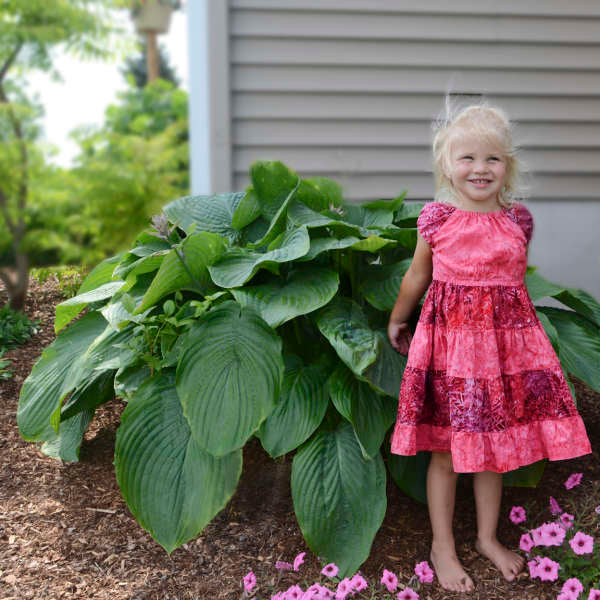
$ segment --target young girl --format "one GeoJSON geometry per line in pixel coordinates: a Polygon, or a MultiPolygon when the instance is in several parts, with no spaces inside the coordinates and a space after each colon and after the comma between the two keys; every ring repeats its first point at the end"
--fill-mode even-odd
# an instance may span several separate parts
{"type": "Polygon", "coordinates": [[[478,532],[474,548],[493,562],[510,582],[524,567],[524,559],[501,545],[496,536],[502,489],[502,473],[544,459],[563,460],[591,453],[590,443],[556,355],[539,320],[524,283],[528,246],[533,230],[532,215],[523,204],[510,200],[518,191],[520,173],[507,118],[499,109],[477,104],[464,109],[437,130],[433,146],[437,190],[436,201],[426,204],[417,219],[418,239],[413,261],[404,277],[389,323],[388,335],[395,350],[409,355],[401,386],[397,419],[391,441],[391,452],[407,456],[423,450],[432,452],[427,475],[427,495],[433,538],[430,557],[441,585],[448,590],[471,591],[474,583],[457,559],[452,529],[457,473],[473,473],[478,532]],[[428,288],[413,338],[407,322],[415,306],[428,288]]]}

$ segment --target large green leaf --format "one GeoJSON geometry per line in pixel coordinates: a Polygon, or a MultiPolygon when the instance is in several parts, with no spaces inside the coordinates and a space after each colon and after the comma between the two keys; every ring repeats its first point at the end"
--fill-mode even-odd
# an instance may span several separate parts
{"type": "Polygon", "coordinates": [[[390,245],[394,245],[397,243],[393,240],[387,239],[381,237],[377,235],[368,235],[366,238],[359,241],[352,245],[351,248],[358,251],[363,251],[368,252],[375,253],[383,247],[390,245]]]}
{"type": "Polygon", "coordinates": [[[336,272],[327,268],[310,265],[292,270],[286,281],[276,280],[265,284],[234,289],[232,293],[240,305],[253,307],[271,327],[275,328],[299,315],[307,314],[327,304],[338,290],[339,278],[336,272]]]}
{"type": "Polygon", "coordinates": [[[96,302],[110,298],[120,289],[124,286],[125,281],[112,281],[101,285],[87,292],[83,293],[64,301],[56,306],[54,330],[56,334],[83,310],[89,303],[96,302]]]}
{"type": "Polygon", "coordinates": [[[343,204],[343,199],[342,188],[339,184],[332,180],[324,177],[313,177],[315,178],[304,179],[301,181],[297,196],[300,201],[313,210],[318,212],[338,207],[343,204]]]}
{"type": "Polygon", "coordinates": [[[94,268],[87,276],[82,283],[77,293],[82,294],[90,291],[112,280],[114,276],[114,271],[116,266],[121,260],[124,254],[118,254],[118,255],[105,259],[94,268]]]}
{"type": "Polygon", "coordinates": [[[279,263],[291,262],[305,255],[310,247],[310,241],[307,229],[303,226],[286,232],[282,237],[277,248],[264,253],[258,252],[243,248],[232,247],[214,264],[208,268],[210,274],[214,283],[223,288],[231,288],[240,286],[247,282],[261,268],[276,268],[279,263]]]}
{"type": "Polygon", "coordinates": [[[261,215],[261,209],[257,194],[251,185],[246,191],[245,194],[234,212],[232,219],[232,225],[236,230],[240,230],[252,223],[261,215]]]}
{"type": "Polygon", "coordinates": [[[175,223],[189,235],[194,232],[206,231],[218,234],[233,242],[239,240],[240,234],[232,225],[233,214],[244,197],[244,192],[226,194],[191,196],[179,198],[166,205],[163,210],[170,220],[175,223]]]}
{"type": "Polygon", "coordinates": [[[394,219],[394,223],[402,226],[403,227],[416,227],[416,221],[424,205],[421,203],[413,203],[409,204],[403,203],[397,211],[394,219]]]}
{"type": "Polygon", "coordinates": [[[357,236],[364,237],[368,236],[370,232],[366,231],[363,227],[344,221],[339,218],[333,218],[319,213],[311,209],[302,203],[295,199],[288,207],[287,214],[289,225],[293,227],[301,226],[305,226],[310,229],[326,227],[336,232],[336,234],[344,236],[357,236]]]}
{"type": "Polygon", "coordinates": [[[326,384],[328,374],[324,366],[316,364],[304,365],[297,356],[286,356],[286,368],[278,402],[273,411],[262,424],[257,434],[265,450],[273,457],[277,457],[292,451],[309,438],[323,420],[329,401],[326,384]]]}
{"type": "Polygon", "coordinates": [[[399,210],[403,207],[404,200],[408,190],[404,190],[400,195],[392,199],[380,199],[363,203],[361,207],[368,209],[383,209],[389,212],[393,213],[399,210]]]}
{"type": "Polygon", "coordinates": [[[138,521],[168,553],[172,550],[196,536],[226,504],[234,492],[242,470],[242,453],[240,449],[218,459],[204,451],[192,436],[176,392],[174,377],[159,374],[141,386],[124,411],[117,434],[115,450],[115,470],[118,483],[127,505],[138,521]]]}
{"type": "Polygon", "coordinates": [[[36,363],[21,389],[17,414],[17,421],[22,437],[29,441],[45,441],[55,437],[50,424],[51,416],[60,408],[64,396],[74,388],[73,382],[78,380],[82,357],[94,341],[105,331],[107,324],[103,317],[97,312],[92,312],[85,315],[60,333],[54,342],[44,350],[41,357],[36,363]]]}
{"type": "Polygon", "coordinates": [[[380,454],[370,461],[364,460],[350,423],[342,422],[333,430],[317,432],[295,455],[292,466],[291,484],[295,513],[304,537],[311,550],[327,562],[335,562],[340,569],[339,578],[354,573],[367,558],[375,535],[383,520],[386,509],[386,476],[384,464],[380,454]]]}
{"type": "Polygon", "coordinates": [[[215,288],[208,272],[208,267],[220,258],[225,251],[225,243],[219,235],[203,231],[187,237],[180,250],[174,248],[165,258],[136,312],[140,313],[154,305],[163,297],[178,290],[192,290],[202,295],[210,294],[215,288]]]}
{"type": "Polygon", "coordinates": [[[350,236],[339,239],[334,237],[311,237],[310,244],[310,248],[308,253],[300,258],[298,262],[305,262],[313,260],[317,256],[322,253],[331,250],[341,250],[352,246],[356,243],[360,241],[360,238],[354,236],[350,236]]]}
{"type": "Polygon", "coordinates": [[[328,389],[332,400],[338,411],[351,423],[362,452],[365,459],[369,460],[378,455],[387,430],[394,424],[397,411],[397,400],[377,393],[366,383],[358,380],[344,365],[339,365],[331,375],[328,381],[328,389]]]}
{"type": "Polygon", "coordinates": [[[360,287],[360,291],[371,305],[380,310],[388,312],[392,310],[398,294],[402,280],[412,261],[412,258],[408,258],[397,263],[386,265],[371,265],[365,270],[360,287]]]}
{"type": "Polygon", "coordinates": [[[70,462],[77,462],[79,458],[79,452],[84,433],[93,417],[95,409],[87,409],[77,413],[65,421],[61,422],[59,431],[55,438],[47,441],[41,446],[41,451],[48,456],[70,462]]]}
{"type": "Polygon", "coordinates": [[[578,313],[584,316],[600,327],[600,303],[592,296],[584,290],[565,287],[551,282],[547,280],[535,271],[526,275],[526,284],[532,301],[536,301],[544,297],[553,297],[578,313]]]}
{"type": "Polygon", "coordinates": [[[271,222],[276,216],[291,193],[299,183],[299,176],[279,161],[257,161],[250,166],[250,176],[253,188],[257,196],[263,216],[271,222]]]}
{"type": "Polygon", "coordinates": [[[388,462],[388,467],[393,480],[403,492],[415,500],[423,504],[427,504],[427,493],[426,478],[428,466],[431,456],[431,452],[419,452],[415,455],[407,456],[392,454],[386,443],[388,462]]]}
{"type": "Polygon", "coordinates": [[[177,369],[177,389],[194,437],[201,447],[215,456],[222,456],[242,446],[272,411],[277,400],[284,368],[281,353],[281,340],[253,309],[240,307],[236,302],[228,301],[202,316],[197,324],[188,332],[177,369]]]}
{"type": "Polygon", "coordinates": [[[535,488],[541,479],[547,461],[544,459],[528,465],[519,467],[518,469],[504,473],[502,477],[504,486],[535,488]]]}
{"type": "Polygon", "coordinates": [[[382,329],[374,330],[376,342],[376,359],[363,373],[359,374],[359,378],[366,380],[380,392],[388,395],[395,399],[398,398],[402,376],[407,362],[407,357],[394,350],[389,341],[386,331],[382,329]]]}
{"type": "Polygon", "coordinates": [[[537,307],[538,311],[546,315],[558,333],[560,348],[560,358],[567,371],[573,374],[586,383],[593,389],[600,392],[600,328],[590,321],[575,312],[551,307],[537,307]]]}

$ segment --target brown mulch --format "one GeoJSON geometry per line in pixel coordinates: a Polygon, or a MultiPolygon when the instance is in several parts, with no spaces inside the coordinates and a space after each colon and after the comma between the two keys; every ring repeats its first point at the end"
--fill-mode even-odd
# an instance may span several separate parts
{"type": "MultiPolygon", "coordinates": [[[[313,583],[321,567],[306,546],[295,518],[289,484],[292,455],[273,461],[254,438],[244,448],[244,472],[233,498],[197,538],[168,555],[134,520],[118,491],[112,463],[116,428],[124,405],[117,400],[100,408],[85,437],[79,463],[62,463],[42,455],[36,445],[21,440],[15,421],[19,389],[42,349],[53,340],[54,305],[61,300],[56,283],[51,280],[40,286],[33,280],[26,313],[42,320],[42,331],[23,347],[9,351],[6,356],[13,361],[14,378],[0,383],[0,600],[82,598],[186,600],[211,598],[233,600],[241,597],[241,578],[252,568],[260,582],[274,581],[276,559],[290,561],[301,551],[308,551],[299,576],[285,575],[278,589],[284,589],[292,583],[313,583]]],[[[568,492],[562,484],[572,472],[583,472],[586,480],[600,482],[600,396],[576,380],[578,406],[593,446],[593,454],[569,461],[548,462],[538,488],[504,488],[498,538],[511,548],[517,548],[521,531],[507,519],[511,505],[539,506],[538,524],[548,519],[548,495],[553,495],[562,506],[575,491],[568,492]]],[[[388,511],[361,572],[370,581],[379,581],[383,568],[394,571],[405,585],[417,561],[428,560],[430,532],[427,508],[404,495],[388,478],[388,511]]],[[[557,596],[561,586],[532,580],[523,572],[514,583],[507,583],[492,565],[472,550],[476,526],[471,476],[460,476],[456,504],[455,532],[458,555],[477,585],[470,598],[496,600],[549,599],[557,596]]],[[[420,599],[437,600],[459,597],[435,584],[421,586],[420,599]]],[[[6,300],[4,291],[0,288],[0,305],[6,300]]]]}

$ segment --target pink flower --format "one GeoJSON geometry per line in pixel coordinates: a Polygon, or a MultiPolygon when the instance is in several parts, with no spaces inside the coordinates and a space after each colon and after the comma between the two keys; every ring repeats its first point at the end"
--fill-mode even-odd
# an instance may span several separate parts
{"type": "Polygon", "coordinates": [[[564,582],[561,592],[569,595],[569,598],[575,600],[583,590],[584,588],[580,580],[574,577],[569,579],[564,582]]]}
{"type": "Polygon", "coordinates": [[[429,566],[427,561],[422,561],[415,566],[414,572],[418,576],[421,583],[429,583],[433,582],[434,576],[434,572],[429,566]]]}
{"type": "Polygon", "coordinates": [[[566,533],[565,529],[556,523],[546,523],[541,526],[541,534],[544,541],[544,546],[560,546],[564,540],[566,533]]]}
{"type": "Polygon", "coordinates": [[[570,594],[568,593],[562,592],[557,596],[557,600],[576,600],[576,597],[574,597],[570,594]]]}
{"type": "Polygon", "coordinates": [[[591,588],[589,594],[589,595],[587,600],[600,600],[600,589],[591,588]]]}
{"type": "Polygon", "coordinates": [[[571,489],[576,486],[580,484],[582,477],[582,473],[572,473],[566,481],[564,485],[565,485],[566,489],[571,489]]]}
{"type": "Polygon", "coordinates": [[[538,561],[539,560],[533,559],[527,562],[528,565],[530,577],[532,578],[536,578],[540,576],[538,570],[538,561]]]}
{"type": "Polygon", "coordinates": [[[304,563],[304,557],[306,553],[307,552],[302,552],[296,556],[293,563],[293,569],[294,571],[298,571],[300,566],[304,563]]]}
{"type": "Polygon", "coordinates": [[[526,519],[526,513],[524,508],[520,506],[513,506],[510,513],[510,520],[515,524],[523,523],[526,519]]]}
{"type": "Polygon", "coordinates": [[[335,600],[343,600],[353,591],[351,583],[349,578],[343,578],[339,583],[337,587],[336,591],[335,600]]]}
{"type": "Polygon", "coordinates": [[[276,594],[271,597],[271,600],[283,600],[282,592],[277,592],[276,594]]]}
{"type": "Polygon", "coordinates": [[[382,578],[381,579],[381,583],[386,586],[386,587],[389,592],[393,592],[397,589],[398,583],[398,579],[396,575],[388,570],[384,569],[382,578]]]}
{"type": "Polygon", "coordinates": [[[354,591],[361,591],[367,588],[368,584],[364,577],[363,578],[360,574],[356,574],[351,578],[350,583],[354,591]]]}
{"type": "Polygon", "coordinates": [[[284,594],[285,600],[299,600],[303,597],[303,592],[300,586],[294,585],[289,587],[284,594]]]}
{"type": "Polygon", "coordinates": [[[564,512],[560,517],[560,522],[565,529],[566,530],[568,530],[572,525],[574,520],[574,516],[571,514],[564,512]]]}
{"type": "Polygon", "coordinates": [[[594,538],[581,532],[577,532],[569,542],[570,545],[575,553],[579,555],[583,554],[592,553],[593,551],[594,538]]]}
{"type": "Polygon", "coordinates": [[[406,588],[397,594],[396,597],[399,600],[417,600],[419,599],[419,595],[413,590],[409,587],[406,587],[406,588]]]}
{"type": "Polygon", "coordinates": [[[256,579],[255,574],[251,571],[250,570],[243,578],[244,590],[248,592],[252,591],[252,590],[256,585],[256,579]]]}
{"type": "Polygon", "coordinates": [[[560,564],[544,556],[538,565],[537,570],[539,576],[542,581],[555,581],[558,577],[558,571],[560,564]]]}
{"type": "Polygon", "coordinates": [[[541,526],[531,530],[531,535],[535,546],[544,545],[544,542],[542,532],[542,528],[541,526]]]}
{"type": "Polygon", "coordinates": [[[275,564],[275,568],[279,570],[284,571],[291,570],[292,568],[292,564],[288,562],[282,561],[277,561],[275,564]]]}
{"type": "Polygon", "coordinates": [[[322,574],[327,577],[334,577],[338,574],[339,570],[338,566],[334,563],[329,563],[321,570],[321,574],[322,574]]]}
{"type": "Polygon", "coordinates": [[[534,545],[534,543],[529,533],[528,533],[521,535],[520,542],[520,549],[526,552],[529,552],[534,545]]]}
{"type": "Polygon", "coordinates": [[[600,515],[600,505],[599,505],[595,508],[595,512],[600,515]]]}
{"type": "Polygon", "coordinates": [[[562,511],[558,503],[554,497],[550,496],[549,498],[551,515],[555,515],[561,513],[562,511]]]}

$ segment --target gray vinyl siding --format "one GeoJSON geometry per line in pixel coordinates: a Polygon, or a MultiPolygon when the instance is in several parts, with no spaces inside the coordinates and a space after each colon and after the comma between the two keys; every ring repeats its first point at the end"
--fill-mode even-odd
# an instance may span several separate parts
{"type": "MultiPolygon", "coordinates": [[[[221,158],[214,167],[215,192],[245,189],[249,182],[248,167],[258,159],[280,159],[304,177],[320,175],[333,178],[343,186],[346,198],[352,201],[394,197],[406,188],[408,201],[429,201],[434,193],[431,169],[431,121],[441,112],[445,93],[482,94],[503,107],[515,122],[516,141],[522,149],[521,157],[532,173],[530,206],[535,218],[550,214],[571,228],[565,235],[575,240],[588,229],[593,238],[574,259],[580,266],[561,263],[561,271],[575,280],[556,279],[600,295],[598,236],[600,193],[600,3],[587,0],[487,0],[409,0],[224,0],[227,39],[226,60],[219,54],[220,89],[212,102],[230,115],[225,137],[221,136],[221,158]],[[577,220],[566,213],[579,207],[587,220],[578,232],[577,220]],[[583,286],[582,259],[588,282],[583,286]]],[[[547,265],[543,271],[550,278],[556,261],[550,262],[550,245],[556,241],[541,231],[529,259],[547,265]]]]}

